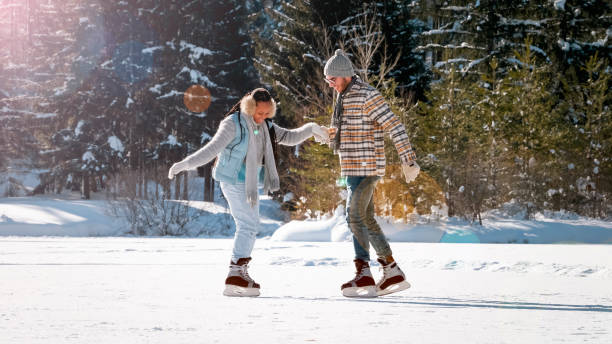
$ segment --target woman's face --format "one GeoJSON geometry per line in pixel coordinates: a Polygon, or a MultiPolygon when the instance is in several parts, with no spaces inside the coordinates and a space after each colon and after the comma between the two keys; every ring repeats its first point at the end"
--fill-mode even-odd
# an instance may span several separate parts
{"type": "Polygon", "coordinates": [[[259,124],[263,123],[265,119],[271,116],[272,108],[272,103],[270,102],[257,102],[255,110],[253,117],[255,123],[259,124]]]}

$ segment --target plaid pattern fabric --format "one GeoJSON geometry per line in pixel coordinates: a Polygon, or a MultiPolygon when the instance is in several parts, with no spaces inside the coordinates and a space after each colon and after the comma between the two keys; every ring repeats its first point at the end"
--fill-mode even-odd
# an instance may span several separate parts
{"type": "Polygon", "coordinates": [[[384,132],[389,134],[398,152],[402,164],[416,160],[416,156],[409,141],[405,128],[397,116],[393,113],[380,93],[371,86],[358,79],[352,87],[343,97],[343,114],[341,122],[341,128],[340,147],[338,151],[340,158],[342,176],[385,176],[384,132]]]}

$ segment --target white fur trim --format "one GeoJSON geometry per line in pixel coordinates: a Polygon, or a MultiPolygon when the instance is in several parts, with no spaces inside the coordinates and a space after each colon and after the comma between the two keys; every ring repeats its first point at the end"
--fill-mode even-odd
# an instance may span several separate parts
{"type": "MultiPolygon", "coordinates": [[[[241,112],[248,115],[253,116],[256,108],[256,102],[251,94],[247,94],[249,95],[244,96],[241,101],[240,104],[240,108],[241,112]]],[[[272,118],[275,116],[276,112],[276,104],[275,100],[271,97],[272,108],[271,115],[267,118],[272,118]]]]}

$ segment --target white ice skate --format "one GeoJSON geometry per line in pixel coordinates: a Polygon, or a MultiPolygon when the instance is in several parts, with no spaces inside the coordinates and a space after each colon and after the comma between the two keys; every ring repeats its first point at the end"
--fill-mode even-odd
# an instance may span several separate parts
{"type": "Polygon", "coordinates": [[[410,288],[410,284],[405,280],[405,275],[399,267],[396,262],[387,263],[385,260],[379,258],[378,261],[381,265],[381,269],[383,270],[383,275],[380,281],[376,285],[376,291],[378,296],[381,296],[401,291],[410,288]]]}
{"type": "Polygon", "coordinates": [[[223,295],[227,296],[246,297],[255,297],[260,295],[260,285],[255,282],[249,275],[247,270],[251,258],[241,258],[235,263],[231,261],[230,270],[225,282],[225,287],[223,295]]]}
{"type": "Polygon", "coordinates": [[[357,271],[355,278],[341,286],[342,294],[346,297],[359,297],[366,298],[377,297],[376,285],[370,271],[368,262],[362,260],[356,259],[354,260],[357,271]]]}

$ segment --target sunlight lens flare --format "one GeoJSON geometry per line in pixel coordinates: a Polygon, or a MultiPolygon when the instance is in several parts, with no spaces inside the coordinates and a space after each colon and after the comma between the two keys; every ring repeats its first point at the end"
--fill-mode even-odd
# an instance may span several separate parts
{"type": "Polygon", "coordinates": [[[207,110],[211,103],[211,95],[210,91],[206,88],[200,85],[192,85],[184,94],[184,103],[187,108],[192,112],[197,113],[201,113],[207,110]]]}
{"type": "Polygon", "coordinates": [[[469,230],[453,230],[445,233],[440,240],[441,243],[480,243],[479,237],[473,232],[469,230]]]}

